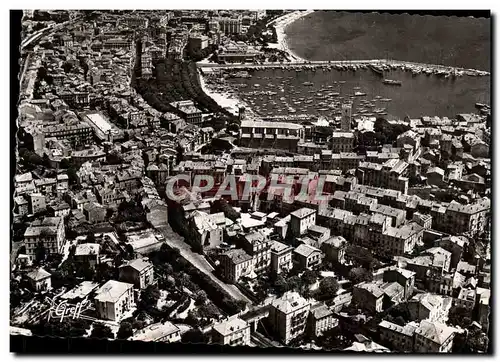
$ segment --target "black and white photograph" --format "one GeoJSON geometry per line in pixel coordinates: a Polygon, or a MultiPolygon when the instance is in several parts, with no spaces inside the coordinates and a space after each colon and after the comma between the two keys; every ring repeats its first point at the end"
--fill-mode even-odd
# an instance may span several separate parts
{"type": "Polygon", "coordinates": [[[11,71],[15,78],[10,97],[16,108],[8,121],[11,131],[9,295],[10,338],[23,338],[24,349],[34,338],[56,339],[66,351],[74,340],[89,346],[119,343],[131,350],[173,348],[182,353],[210,347],[219,352],[337,354],[493,354],[492,235],[492,17],[490,11],[435,12],[312,10],[223,10],[215,8],[200,10],[42,10],[11,10],[11,71]],[[14,31],[19,44],[12,43],[14,31]]]}

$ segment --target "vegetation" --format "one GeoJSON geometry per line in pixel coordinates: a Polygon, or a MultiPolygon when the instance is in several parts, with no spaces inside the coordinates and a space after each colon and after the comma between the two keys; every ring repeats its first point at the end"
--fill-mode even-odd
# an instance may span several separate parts
{"type": "Polygon", "coordinates": [[[212,44],[207,47],[199,51],[194,49],[191,47],[186,47],[187,51],[186,52],[186,59],[194,62],[198,62],[206,58],[211,54],[214,53],[217,48],[217,46],[213,44],[212,44]]]}
{"type": "Polygon", "coordinates": [[[378,146],[386,144],[392,144],[396,141],[398,136],[403,133],[409,130],[411,128],[409,126],[401,124],[393,124],[389,123],[386,119],[381,118],[377,118],[374,124],[374,132],[358,132],[357,137],[357,142],[360,150],[364,150],[369,149],[372,147],[378,146]]]}
{"type": "Polygon", "coordinates": [[[193,99],[200,110],[210,113],[220,114],[230,120],[238,120],[234,115],[221,107],[211,98],[203,92],[198,76],[198,71],[195,63],[190,61],[185,62],[180,60],[164,59],[159,61],[155,68],[155,73],[156,77],[148,80],[136,78],[136,89],[151,106],[162,112],[172,112],[178,114],[178,110],[170,105],[171,102],[190,99],[193,99]]]}
{"type": "Polygon", "coordinates": [[[196,293],[200,291],[202,287],[208,298],[217,306],[229,314],[234,314],[244,309],[246,305],[245,301],[235,300],[223,289],[208,276],[190,264],[180,255],[180,251],[174,248],[170,248],[167,244],[163,244],[160,250],[149,254],[149,257],[155,266],[160,284],[166,283],[165,273],[167,269],[163,265],[167,264],[171,267],[173,272],[176,276],[175,281],[175,285],[184,286],[196,293]]]}
{"type": "Polygon", "coordinates": [[[339,289],[339,284],[336,278],[332,277],[326,277],[320,281],[319,288],[316,293],[315,298],[318,300],[324,300],[333,298],[336,294],[339,289]]]}
{"type": "Polygon", "coordinates": [[[466,309],[462,307],[456,306],[454,306],[450,308],[449,315],[448,324],[454,326],[458,325],[462,328],[466,328],[470,326],[472,322],[470,312],[466,309]]]}
{"type": "Polygon", "coordinates": [[[44,320],[40,323],[32,327],[31,330],[33,334],[41,336],[61,337],[65,338],[76,337],[80,337],[84,335],[86,331],[90,326],[90,322],[86,320],[80,319],[65,319],[61,322],[60,320],[52,319],[50,320],[44,320]]]}
{"type": "Polygon", "coordinates": [[[103,339],[114,338],[114,335],[110,327],[106,325],[100,324],[102,323],[95,323],[94,325],[93,323],[92,333],[91,331],[90,337],[103,339]]]}
{"type": "Polygon", "coordinates": [[[240,213],[238,212],[230,205],[228,203],[225,199],[221,198],[213,202],[213,208],[218,211],[215,212],[224,212],[225,217],[233,221],[235,221],[241,217],[240,213]]]}
{"type": "Polygon", "coordinates": [[[117,333],[116,338],[119,339],[127,339],[133,335],[133,329],[131,323],[124,321],[120,324],[120,327],[117,333]]]}
{"type": "Polygon", "coordinates": [[[193,329],[189,330],[185,333],[182,336],[181,342],[184,343],[204,344],[208,343],[208,340],[207,336],[202,333],[199,329],[193,329]]]}
{"type": "Polygon", "coordinates": [[[349,273],[349,278],[352,282],[352,284],[357,284],[366,281],[371,281],[373,278],[373,274],[366,269],[361,267],[357,267],[352,269],[349,273]]]}

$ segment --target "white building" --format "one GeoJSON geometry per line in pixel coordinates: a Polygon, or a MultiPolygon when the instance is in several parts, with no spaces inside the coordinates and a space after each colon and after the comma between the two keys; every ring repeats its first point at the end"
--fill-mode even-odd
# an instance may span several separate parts
{"type": "Polygon", "coordinates": [[[131,309],[134,302],[133,284],[126,283],[110,280],[96,291],[95,302],[96,310],[99,317],[103,319],[115,321],[120,321],[125,313],[131,309]]]}
{"type": "Polygon", "coordinates": [[[250,325],[245,321],[239,318],[238,315],[230,316],[229,319],[220,323],[214,324],[212,332],[213,340],[212,338],[213,343],[217,344],[235,346],[248,345],[250,341],[250,325]]]}

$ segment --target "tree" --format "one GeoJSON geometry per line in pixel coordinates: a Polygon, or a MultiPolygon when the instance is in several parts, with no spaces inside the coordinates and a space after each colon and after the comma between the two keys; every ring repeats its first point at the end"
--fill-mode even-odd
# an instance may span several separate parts
{"type": "Polygon", "coordinates": [[[132,326],[130,323],[126,322],[122,322],[116,336],[117,339],[127,339],[133,335],[133,331],[132,326]]]}
{"type": "Polygon", "coordinates": [[[287,290],[288,286],[286,280],[280,275],[279,274],[276,278],[276,279],[273,284],[274,287],[277,293],[280,295],[284,294],[287,290]]]}
{"type": "Polygon", "coordinates": [[[454,326],[458,325],[462,328],[466,328],[470,326],[472,321],[471,320],[471,315],[470,311],[465,308],[458,306],[453,306],[452,308],[451,306],[449,313],[448,324],[454,326]]]}
{"type": "Polygon", "coordinates": [[[207,296],[205,292],[201,290],[197,293],[195,300],[195,305],[200,306],[198,305],[203,305],[206,301],[207,300],[207,296]]]}
{"type": "Polygon", "coordinates": [[[77,232],[70,228],[66,227],[65,235],[66,239],[70,240],[74,240],[78,235],[77,232]]]}
{"type": "Polygon", "coordinates": [[[351,269],[349,273],[349,278],[352,282],[353,284],[357,284],[362,282],[365,281],[370,281],[373,279],[373,275],[366,269],[361,267],[358,267],[351,269]]]}
{"type": "Polygon", "coordinates": [[[92,333],[91,331],[90,337],[95,338],[105,339],[109,339],[114,338],[114,335],[110,327],[106,325],[99,323],[95,323],[93,326],[92,333]]]}
{"type": "Polygon", "coordinates": [[[200,317],[207,318],[217,318],[220,314],[220,313],[217,307],[211,303],[210,303],[200,306],[198,312],[200,317]]]}
{"type": "Polygon", "coordinates": [[[204,344],[208,343],[208,339],[206,335],[205,335],[198,329],[191,329],[186,332],[182,335],[181,342],[183,343],[187,343],[204,344]]]}
{"type": "Polygon", "coordinates": [[[150,285],[142,292],[141,299],[141,304],[145,306],[156,306],[159,298],[160,298],[161,294],[157,286],[150,285]]]}
{"type": "Polygon", "coordinates": [[[302,274],[301,278],[303,282],[307,285],[309,285],[313,284],[317,281],[319,274],[317,271],[307,270],[302,274]]]}
{"type": "Polygon", "coordinates": [[[320,281],[319,288],[321,295],[325,296],[329,296],[330,298],[334,297],[339,289],[339,284],[336,278],[332,277],[326,277],[320,281]]]}
{"type": "Polygon", "coordinates": [[[246,307],[246,302],[242,300],[229,300],[225,299],[226,303],[225,303],[232,314],[235,314],[239,312],[244,310],[246,307]]]}
{"type": "Polygon", "coordinates": [[[290,291],[298,291],[301,289],[304,284],[301,278],[296,275],[294,276],[293,276],[287,280],[287,289],[290,291]]]}
{"type": "Polygon", "coordinates": [[[468,348],[471,352],[483,352],[483,353],[487,352],[489,343],[489,339],[486,333],[484,333],[480,328],[475,328],[470,330],[467,336],[467,340],[466,344],[468,348]]]}
{"type": "Polygon", "coordinates": [[[136,330],[140,330],[144,328],[146,326],[146,322],[142,320],[134,319],[132,322],[132,328],[136,330]]]}
{"type": "Polygon", "coordinates": [[[94,233],[90,230],[89,230],[86,237],[86,243],[95,243],[96,241],[96,239],[94,233]]]}

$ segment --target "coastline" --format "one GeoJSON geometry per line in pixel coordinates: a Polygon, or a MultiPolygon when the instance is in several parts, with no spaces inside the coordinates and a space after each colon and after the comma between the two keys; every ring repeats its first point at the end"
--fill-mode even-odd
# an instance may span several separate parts
{"type": "MultiPolygon", "coordinates": [[[[269,26],[274,26],[277,34],[278,42],[277,44],[268,44],[269,47],[281,50],[287,53],[290,58],[290,63],[296,63],[307,62],[307,60],[300,57],[289,48],[287,44],[285,31],[287,26],[301,18],[314,12],[314,10],[299,10],[284,15],[274,20],[267,24],[269,26]]],[[[222,92],[212,89],[208,84],[203,74],[199,72],[200,85],[204,93],[214,100],[220,106],[235,115],[239,115],[239,109],[241,106],[245,107],[246,113],[255,115],[255,114],[249,105],[240,99],[226,92],[222,92]]],[[[205,64],[211,64],[207,58],[198,63],[205,64]]]]}
{"type": "Polygon", "coordinates": [[[294,63],[301,62],[307,62],[308,60],[300,57],[290,49],[287,43],[286,39],[286,35],[285,31],[287,26],[303,17],[308,15],[314,12],[314,10],[304,10],[306,11],[299,10],[282,16],[282,17],[276,19],[269,25],[274,25],[276,32],[278,40],[278,44],[274,45],[274,47],[289,54],[290,58],[290,62],[294,63]]]}
{"type": "Polygon", "coordinates": [[[226,92],[222,92],[212,89],[210,85],[208,85],[204,75],[198,70],[199,79],[201,88],[204,93],[215,101],[218,105],[227,110],[236,116],[238,116],[240,107],[245,107],[245,111],[248,113],[253,113],[250,107],[245,102],[238,98],[226,92]]]}

